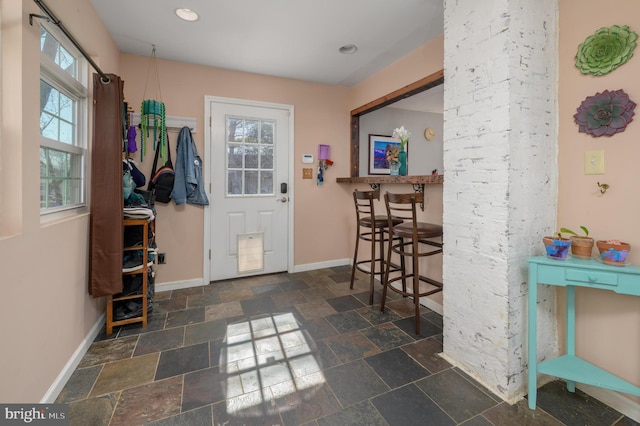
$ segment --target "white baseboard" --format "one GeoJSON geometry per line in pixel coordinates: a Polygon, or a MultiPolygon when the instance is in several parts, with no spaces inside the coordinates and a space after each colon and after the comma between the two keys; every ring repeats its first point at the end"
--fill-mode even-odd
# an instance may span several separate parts
{"type": "MultiPolygon", "coordinates": [[[[155,287],[155,291],[158,292],[174,290],[194,287],[203,286],[209,284],[204,282],[204,278],[196,278],[196,279],[163,283],[156,283],[155,287]]],[[[339,259],[330,261],[299,265],[293,267],[292,273],[309,271],[326,268],[350,265],[352,260],[348,258],[346,259],[339,259]]]]}
{"type": "Polygon", "coordinates": [[[209,283],[204,282],[203,278],[199,278],[197,279],[179,281],[164,283],[156,283],[155,287],[155,291],[158,292],[174,290],[194,287],[203,286],[209,283]]]}
{"type": "MultiPolygon", "coordinates": [[[[60,393],[81,361],[84,356],[104,325],[105,323],[105,313],[103,313],[94,324],[88,333],[72,355],[56,378],[42,398],[40,403],[53,403],[60,393]]],[[[192,280],[182,281],[160,284],[156,284],[156,292],[200,286],[204,285],[202,279],[196,279],[192,280]]]]}
{"type": "Polygon", "coordinates": [[[300,272],[304,272],[321,269],[342,266],[351,265],[351,261],[350,257],[345,259],[338,259],[330,261],[321,262],[299,265],[294,266],[292,272],[295,273],[300,272]]]}
{"type": "Polygon", "coordinates": [[[619,393],[605,389],[584,384],[576,383],[577,388],[621,413],[635,421],[640,423],[640,404],[633,401],[619,393]]]}
{"type": "MultiPolygon", "coordinates": [[[[72,355],[56,378],[42,398],[40,403],[53,403],[64,387],[79,364],[105,323],[105,313],[103,313],[94,324],[88,333],[72,355]]],[[[156,292],[200,286],[204,285],[202,279],[190,280],[160,284],[156,284],[156,292]]]]}
{"type": "MultiPolygon", "coordinates": [[[[576,388],[623,414],[636,422],[640,422],[640,404],[636,403],[628,398],[617,392],[602,388],[579,383],[576,383],[576,388]]],[[[450,357],[443,353],[439,353],[438,355],[454,366],[462,370],[471,377],[493,392],[498,397],[504,400],[503,396],[496,393],[489,386],[450,357]]],[[[540,374],[537,383],[538,387],[541,387],[557,379],[554,377],[540,374]]],[[[526,395],[527,390],[525,387],[520,394],[516,395],[510,400],[505,400],[508,404],[513,404],[520,400],[526,395]]]]}
{"type": "Polygon", "coordinates": [[[421,297],[420,300],[420,304],[425,307],[441,315],[443,315],[443,306],[439,303],[433,300],[428,297],[421,297]]]}
{"type": "Polygon", "coordinates": [[[47,391],[42,398],[40,402],[46,404],[53,403],[60,393],[79,364],[105,323],[105,314],[102,314],[94,324],[88,333],[72,355],[47,391]]]}

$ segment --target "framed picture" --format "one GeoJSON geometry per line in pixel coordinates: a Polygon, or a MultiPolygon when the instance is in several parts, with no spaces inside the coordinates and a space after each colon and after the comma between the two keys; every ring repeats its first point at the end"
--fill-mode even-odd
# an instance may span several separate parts
{"type": "MultiPolygon", "coordinates": [[[[392,147],[398,151],[400,148],[400,142],[396,139],[390,136],[369,134],[369,168],[368,173],[371,175],[390,175],[390,167],[389,163],[390,151],[393,152],[392,147]]],[[[405,146],[405,151],[408,155],[408,143],[405,146]]]]}

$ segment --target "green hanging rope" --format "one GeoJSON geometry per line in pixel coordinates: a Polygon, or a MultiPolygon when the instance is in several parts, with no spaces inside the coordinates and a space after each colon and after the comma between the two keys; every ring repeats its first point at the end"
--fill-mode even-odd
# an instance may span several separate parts
{"type": "Polygon", "coordinates": [[[156,49],[154,44],[149,64],[147,78],[143,95],[143,100],[141,104],[141,162],[146,154],[146,139],[150,137],[149,132],[149,126],[153,126],[153,146],[154,150],[160,149],[160,156],[164,159],[166,156],[166,111],[165,106],[162,100],[160,85],[156,59],[156,49]],[[156,78],[158,92],[160,100],[151,100],[145,99],[147,86],[152,64],[156,78]]]}

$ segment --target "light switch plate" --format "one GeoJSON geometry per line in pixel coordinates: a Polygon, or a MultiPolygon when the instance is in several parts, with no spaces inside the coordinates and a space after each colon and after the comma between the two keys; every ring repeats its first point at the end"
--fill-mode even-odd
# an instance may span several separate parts
{"type": "Polygon", "coordinates": [[[303,168],[302,171],[303,171],[303,175],[302,178],[305,179],[313,179],[313,169],[311,168],[303,168]]]}
{"type": "Polygon", "coordinates": [[[604,156],[604,150],[595,150],[593,151],[586,151],[584,158],[584,175],[592,175],[603,174],[605,173],[604,156]]]}

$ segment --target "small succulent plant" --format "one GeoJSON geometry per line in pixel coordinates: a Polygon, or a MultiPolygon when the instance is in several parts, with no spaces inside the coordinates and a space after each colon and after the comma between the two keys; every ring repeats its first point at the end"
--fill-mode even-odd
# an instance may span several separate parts
{"type": "Polygon", "coordinates": [[[583,231],[584,235],[580,235],[572,230],[567,228],[560,228],[560,233],[564,233],[579,237],[587,237],[589,236],[589,232],[588,228],[584,226],[580,226],[580,229],[583,231]]]}

